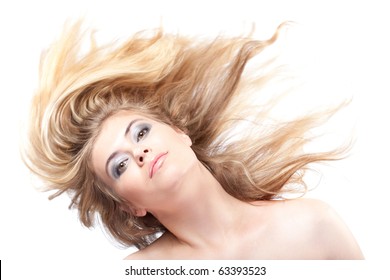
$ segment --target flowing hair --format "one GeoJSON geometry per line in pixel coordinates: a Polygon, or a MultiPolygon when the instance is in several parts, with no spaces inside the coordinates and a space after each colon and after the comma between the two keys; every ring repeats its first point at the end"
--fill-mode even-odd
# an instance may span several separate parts
{"type": "Polygon", "coordinates": [[[39,86],[32,102],[28,137],[24,152],[24,161],[31,171],[43,180],[48,190],[56,190],[51,199],[65,192],[70,194],[72,207],[77,208],[81,222],[88,227],[93,226],[96,216],[100,218],[104,226],[119,243],[144,248],[155,240],[155,233],[166,230],[150,213],[144,217],[136,217],[120,208],[123,201],[111,188],[103,183],[90,165],[92,148],[104,121],[118,111],[128,110],[142,114],[176,127],[187,133],[193,143],[192,147],[198,158],[215,177],[229,194],[243,201],[271,200],[288,190],[287,186],[301,186],[300,192],[305,192],[304,173],[310,163],[339,159],[343,157],[345,148],[313,153],[304,152],[304,146],[312,140],[308,131],[327,120],[339,107],[306,115],[267,126],[268,116],[279,98],[265,104],[254,105],[252,95],[259,96],[267,85],[278,80],[280,69],[272,66],[273,58],[254,65],[259,71],[249,77],[243,75],[248,63],[252,58],[263,55],[266,49],[276,42],[283,25],[279,27],[270,39],[261,41],[247,36],[233,37],[219,36],[213,40],[187,37],[175,34],[167,34],[161,29],[137,33],[124,42],[99,46],[95,42],[92,32],[82,32],[82,23],[78,22],[67,26],[59,39],[42,55],[39,86]],[[89,35],[90,41],[83,40],[89,35]]]}

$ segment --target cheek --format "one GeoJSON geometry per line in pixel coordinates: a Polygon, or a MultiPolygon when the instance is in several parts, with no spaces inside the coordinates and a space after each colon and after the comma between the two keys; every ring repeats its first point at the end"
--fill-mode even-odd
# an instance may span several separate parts
{"type": "Polygon", "coordinates": [[[199,162],[195,154],[189,146],[180,145],[172,150],[168,156],[160,173],[157,182],[160,188],[164,188],[165,190],[174,189],[186,183],[191,176],[192,172],[199,162]]]}
{"type": "Polygon", "coordinates": [[[146,184],[145,179],[135,172],[125,172],[122,176],[120,183],[115,187],[115,189],[119,196],[132,203],[135,203],[139,201],[145,196],[146,184]]]}

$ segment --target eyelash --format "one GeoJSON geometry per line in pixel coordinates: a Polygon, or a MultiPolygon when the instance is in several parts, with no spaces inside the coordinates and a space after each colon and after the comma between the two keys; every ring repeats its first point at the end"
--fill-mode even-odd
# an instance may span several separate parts
{"type": "MultiPolygon", "coordinates": [[[[117,164],[114,170],[114,177],[117,178],[118,178],[124,173],[127,168],[128,160],[129,160],[127,157],[127,159],[120,161],[119,164],[117,164]]],[[[150,130],[150,127],[146,126],[142,126],[141,130],[139,130],[136,134],[136,141],[137,143],[146,137],[150,130]]]]}
{"type": "Polygon", "coordinates": [[[141,130],[140,129],[136,135],[136,142],[139,142],[140,141],[149,133],[150,129],[148,126],[143,126],[141,130]]]}
{"type": "Polygon", "coordinates": [[[114,172],[114,176],[115,178],[119,178],[124,172],[126,170],[129,158],[128,160],[128,158],[124,160],[119,163],[115,168],[114,172]],[[125,168],[124,170],[122,170],[120,169],[125,168]]]}

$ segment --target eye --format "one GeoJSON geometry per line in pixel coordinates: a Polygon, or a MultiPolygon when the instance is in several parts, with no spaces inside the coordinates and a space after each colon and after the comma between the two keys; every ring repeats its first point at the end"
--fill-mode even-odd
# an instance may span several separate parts
{"type": "Polygon", "coordinates": [[[118,163],[115,168],[114,173],[115,178],[119,178],[125,171],[127,168],[128,163],[128,159],[126,159],[118,163]]]}
{"type": "Polygon", "coordinates": [[[140,141],[149,133],[150,129],[149,127],[145,126],[146,127],[142,127],[142,129],[137,133],[136,137],[136,141],[138,142],[140,141]]]}

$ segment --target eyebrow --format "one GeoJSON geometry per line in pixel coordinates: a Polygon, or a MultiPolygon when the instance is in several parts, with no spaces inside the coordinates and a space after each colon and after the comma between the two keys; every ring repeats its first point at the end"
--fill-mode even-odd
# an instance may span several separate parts
{"type": "MultiPolygon", "coordinates": [[[[106,162],[105,168],[106,172],[109,177],[113,177],[112,176],[108,170],[108,167],[111,161],[118,153],[119,152],[113,152],[109,157],[106,162]]],[[[124,135],[124,137],[128,137],[127,136],[130,131],[132,126],[137,122],[141,120],[142,119],[135,119],[131,121],[126,128],[124,135]]]]}

